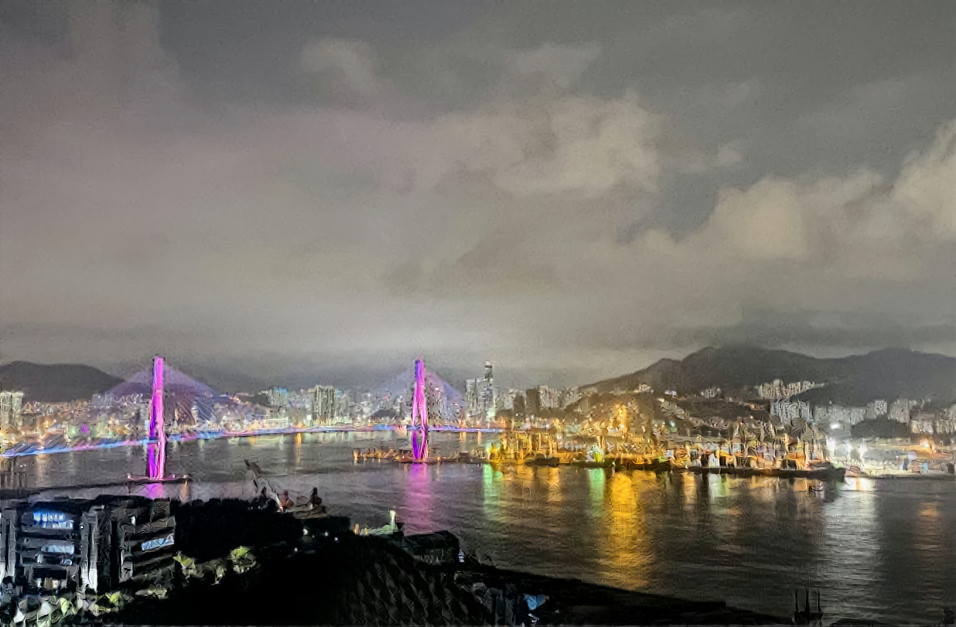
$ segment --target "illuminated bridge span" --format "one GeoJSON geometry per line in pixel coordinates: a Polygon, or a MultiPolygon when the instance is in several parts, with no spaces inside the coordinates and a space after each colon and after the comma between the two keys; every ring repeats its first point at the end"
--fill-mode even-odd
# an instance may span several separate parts
{"type": "MultiPolygon", "coordinates": [[[[457,425],[466,405],[461,392],[434,372],[423,367],[422,384],[431,429],[433,430],[439,425],[457,425]]],[[[389,398],[395,400],[404,400],[405,411],[408,412],[408,398],[414,399],[413,385],[418,385],[417,360],[413,365],[371,390],[372,396],[378,398],[389,398]]]]}
{"type": "MultiPolygon", "coordinates": [[[[188,427],[213,420],[213,403],[230,403],[229,399],[210,387],[169,366],[165,361],[162,365],[162,385],[166,404],[165,417],[174,424],[188,427]]],[[[107,392],[104,397],[112,403],[119,403],[123,399],[139,397],[143,399],[152,398],[155,386],[156,364],[154,357],[153,367],[141,370],[107,392]]]]}

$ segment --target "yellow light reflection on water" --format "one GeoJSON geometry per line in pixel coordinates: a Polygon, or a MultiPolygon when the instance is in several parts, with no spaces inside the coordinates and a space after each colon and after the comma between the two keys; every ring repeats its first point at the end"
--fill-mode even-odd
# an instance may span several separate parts
{"type": "Polygon", "coordinates": [[[845,480],[845,485],[843,489],[864,492],[872,492],[875,487],[875,481],[871,479],[856,477],[847,477],[845,480]]]}
{"type": "Polygon", "coordinates": [[[643,510],[640,504],[638,492],[629,473],[616,473],[607,478],[604,505],[604,514],[601,519],[599,550],[602,554],[603,578],[612,585],[632,587],[644,587],[648,585],[648,566],[653,558],[649,545],[643,510]]]}
{"type": "Polygon", "coordinates": [[[546,499],[549,504],[558,504],[562,502],[563,498],[561,491],[561,474],[562,470],[558,468],[543,468],[545,478],[547,487],[546,492],[546,499]]]}
{"type": "Polygon", "coordinates": [[[684,510],[692,511],[696,505],[698,492],[698,480],[707,480],[706,476],[699,477],[691,473],[685,473],[677,479],[683,482],[681,486],[682,490],[684,510]]]}

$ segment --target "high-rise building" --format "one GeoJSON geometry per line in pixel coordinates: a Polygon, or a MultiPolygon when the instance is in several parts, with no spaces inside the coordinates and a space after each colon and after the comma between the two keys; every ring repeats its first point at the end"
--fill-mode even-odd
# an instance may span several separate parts
{"type": "Polygon", "coordinates": [[[6,390],[8,391],[0,391],[0,426],[14,425],[18,424],[22,409],[23,392],[6,390]]]}
{"type": "Polygon", "coordinates": [[[352,393],[348,391],[336,391],[335,394],[335,412],[334,410],[335,419],[346,422],[351,423],[352,421],[351,411],[353,403],[352,398],[352,393]]]}
{"type": "Polygon", "coordinates": [[[492,363],[488,360],[485,364],[485,370],[483,378],[467,379],[466,384],[465,407],[469,419],[489,422],[495,419],[499,406],[498,391],[494,384],[492,363]]]}
{"type": "Polygon", "coordinates": [[[335,419],[336,401],[336,392],[334,387],[318,385],[311,389],[312,399],[312,418],[314,423],[324,425],[331,425],[335,419]]]}
{"type": "Polygon", "coordinates": [[[525,412],[529,417],[538,415],[541,411],[542,407],[541,400],[541,396],[539,388],[530,388],[525,391],[525,412]]]}

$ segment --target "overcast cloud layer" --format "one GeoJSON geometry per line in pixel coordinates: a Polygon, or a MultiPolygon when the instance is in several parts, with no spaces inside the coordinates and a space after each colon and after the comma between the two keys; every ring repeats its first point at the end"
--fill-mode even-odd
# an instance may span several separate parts
{"type": "Polygon", "coordinates": [[[83,362],[122,374],[156,353],[227,380],[372,382],[422,354],[453,378],[478,371],[489,358],[508,382],[574,384],[635,370],[662,356],[679,356],[708,344],[746,341],[828,355],[898,345],[956,355],[956,4],[946,1],[865,3],[502,3],[406,2],[250,3],[231,1],[200,3],[2,3],[0,13],[0,361],[83,362]]]}

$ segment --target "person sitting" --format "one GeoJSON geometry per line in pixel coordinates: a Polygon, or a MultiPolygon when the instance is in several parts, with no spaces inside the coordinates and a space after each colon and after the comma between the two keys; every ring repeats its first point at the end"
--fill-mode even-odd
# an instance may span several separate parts
{"type": "Polygon", "coordinates": [[[313,509],[321,513],[326,513],[326,508],[322,504],[322,499],[318,495],[317,488],[314,487],[311,492],[309,498],[309,503],[313,509]]]}
{"type": "Polygon", "coordinates": [[[289,496],[288,490],[284,490],[278,497],[278,502],[281,511],[286,511],[290,509],[294,506],[294,502],[289,496]]]}

